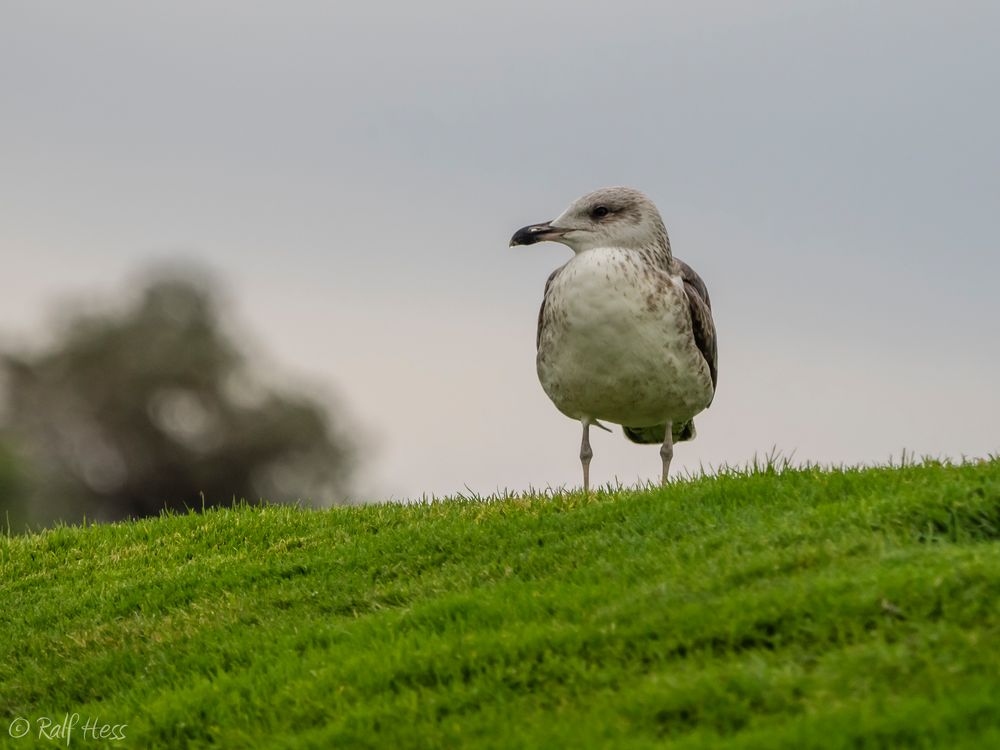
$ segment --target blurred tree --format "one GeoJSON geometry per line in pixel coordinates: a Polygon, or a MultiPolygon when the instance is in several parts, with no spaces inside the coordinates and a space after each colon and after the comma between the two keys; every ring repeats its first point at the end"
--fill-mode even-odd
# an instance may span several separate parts
{"type": "Polygon", "coordinates": [[[91,518],[105,520],[154,514],[164,507],[179,508],[231,503],[234,499],[296,501],[325,505],[345,501],[355,453],[342,431],[336,430],[324,408],[308,397],[276,392],[262,385],[230,338],[221,329],[208,284],[192,276],[176,275],[150,283],[135,306],[125,312],[76,315],[52,347],[38,354],[8,354],[3,356],[7,396],[2,431],[25,458],[32,480],[31,514],[38,520],[91,518]]]}
{"type": "Polygon", "coordinates": [[[0,441],[0,515],[0,534],[19,530],[27,520],[24,486],[14,453],[8,446],[0,441]]]}

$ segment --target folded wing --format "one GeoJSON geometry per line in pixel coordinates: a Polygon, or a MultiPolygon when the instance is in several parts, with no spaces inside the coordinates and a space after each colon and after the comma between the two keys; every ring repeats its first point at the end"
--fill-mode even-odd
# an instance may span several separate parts
{"type": "Polygon", "coordinates": [[[689,306],[695,343],[708,365],[714,390],[717,384],[718,372],[716,331],[712,315],[710,299],[707,287],[699,275],[685,262],[675,259],[680,270],[689,306]]]}

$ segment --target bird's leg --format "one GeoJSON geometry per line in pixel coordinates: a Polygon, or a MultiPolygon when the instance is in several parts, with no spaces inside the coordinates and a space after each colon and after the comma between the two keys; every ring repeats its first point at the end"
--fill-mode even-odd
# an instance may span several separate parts
{"type": "Polygon", "coordinates": [[[668,422],[666,426],[666,432],[664,441],[661,447],[660,453],[662,461],[662,476],[661,483],[666,484],[668,479],[669,469],[673,454],[672,424],[668,422]]]}
{"type": "Polygon", "coordinates": [[[580,456],[583,472],[584,493],[589,493],[589,468],[593,453],[590,445],[589,436],[589,431],[590,423],[588,419],[582,420],[583,429],[580,456]]]}

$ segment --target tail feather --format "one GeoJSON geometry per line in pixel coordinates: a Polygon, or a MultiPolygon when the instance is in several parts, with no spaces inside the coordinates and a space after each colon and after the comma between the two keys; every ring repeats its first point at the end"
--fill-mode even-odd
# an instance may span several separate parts
{"type": "MultiPolygon", "coordinates": [[[[662,444],[666,435],[666,424],[647,427],[633,427],[623,426],[624,434],[630,441],[640,444],[662,444]]],[[[672,424],[672,437],[674,443],[691,440],[696,436],[696,432],[693,419],[684,422],[672,424]]]]}

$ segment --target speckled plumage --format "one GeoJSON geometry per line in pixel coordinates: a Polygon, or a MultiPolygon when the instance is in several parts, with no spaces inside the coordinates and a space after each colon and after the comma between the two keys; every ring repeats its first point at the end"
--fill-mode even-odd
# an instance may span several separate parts
{"type": "Polygon", "coordinates": [[[666,480],[673,442],[694,438],[693,417],[712,403],[717,381],[716,334],[706,285],[688,264],[673,258],[666,230],[657,208],[643,193],[627,188],[605,188],[580,198],[553,222],[525,227],[513,236],[512,246],[550,239],[564,243],[576,252],[573,258],[548,278],[538,319],[536,368],[543,389],[563,415],[582,421],[584,432],[581,450],[585,488],[589,482],[589,425],[605,421],[620,424],[633,442],[662,442],[663,476],[666,480]]]}
{"type": "Polygon", "coordinates": [[[547,287],[538,334],[537,371],[542,387],[559,410],[569,418],[607,421],[633,428],[687,422],[711,402],[714,388],[708,363],[695,343],[685,287],[676,264],[665,260],[658,262],[649,254],[621,248],[595,248],[579,254],[562,267],[547,287]]]}

